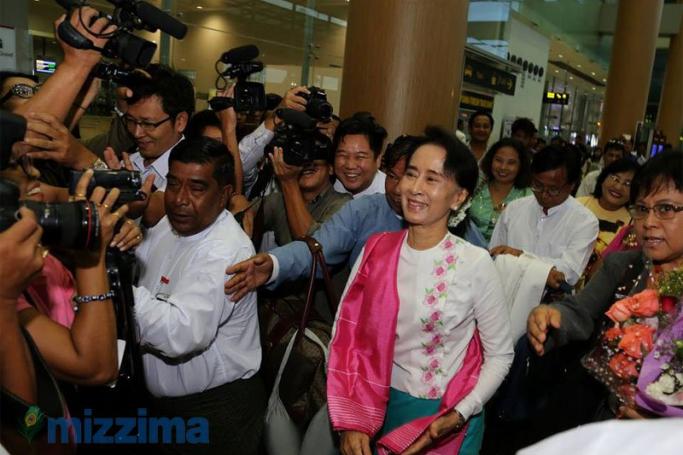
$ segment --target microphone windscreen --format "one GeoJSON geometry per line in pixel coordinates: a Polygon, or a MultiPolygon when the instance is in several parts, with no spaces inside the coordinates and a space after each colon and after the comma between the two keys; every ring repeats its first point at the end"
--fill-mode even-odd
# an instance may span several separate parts
{"type": "Polygon", "coordinates": [[[220,59],[222,63],[228,64],[232,64],[246,62],[257,58],[259,54],[259,50],[257,46],[253,45],[246,45],[240,47],[234,48],[222,54],[220,59]]]}
{"type": "Polygon", "coordinates": [[[135,4],[135,12],[146,24],[158,29],[178,39],[183,39],[187,32],[187,26],[173,17],[163,11],[148,3],[141,1],[135,4]]]}

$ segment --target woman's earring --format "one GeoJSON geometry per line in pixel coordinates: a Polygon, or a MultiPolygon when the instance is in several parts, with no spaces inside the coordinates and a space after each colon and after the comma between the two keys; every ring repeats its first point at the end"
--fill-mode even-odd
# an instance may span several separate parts
{"type": "Polygon", "coordinates": [[[466,217],[467,211],[471,204],[471,199],[469,199],[461,205],[456,209],[452,211],[448,221],[448,227],[454,228],[460,224],[464,219],[466,217]]]}

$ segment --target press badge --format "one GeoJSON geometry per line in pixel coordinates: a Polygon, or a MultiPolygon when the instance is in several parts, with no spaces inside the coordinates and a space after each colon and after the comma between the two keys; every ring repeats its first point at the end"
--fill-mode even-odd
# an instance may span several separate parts
{"type": "Polygon", "coordinates": [[[168,292],[168,286],[170,282],[169,278],[163,275],[162,275],[158,284],[155,290],[155,298],[162,301],[167,302],[171,294],[168,292]]]}

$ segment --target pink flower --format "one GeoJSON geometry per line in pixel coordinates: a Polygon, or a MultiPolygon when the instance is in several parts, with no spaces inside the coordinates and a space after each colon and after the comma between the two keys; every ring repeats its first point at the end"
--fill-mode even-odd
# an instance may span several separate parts
{"type": "Polygon", "coordinates": [[[620,327],[616,326],[605,331],[604,336],[603,334],[604,339],[608,341],[612,341],[623,336],[623,332],[620,327]]]}
{"type": "Polygon", "coordinates": [[[426,297],[425,302],[428,305],[432,305],[438,301],[437,297],[432,294],[430,294],[426,297]]]}
{"type": "Polygon", "coordinates": [[[450,250],[451,249],[454,247],[454,243],[449,239],[448,239],[444,242],[443,246],[446,250],[450,250]]]}
{"type": "Polygon", "coordinates": [[[634,324],[623,329],[624,333],[618,346],[621,349],[630,356],[636,358],[641,358],[643,355],[643,351],[648,352],[652,350],[653,344],[653,337],[654,329],[648,326],[641,324],[634,324]]]}
{"type": "Polygon", "coordinates": [[[440,293],[444,292],[445,291],[447,287],[445,282],[439,282],[436,286],[436,290],[440,293]]]}
{"type": "Polygon", "coordinates": [[[433,370],[435,370],[439,368],[440,367],[440,363],[438,359],[432,359],[429,364],[429,368],[433,370]]]}
{"type": "Polygon", "coordinates": [[[439,266],[439,267],[435,269],[435,275],[438,277],[440,277],[444,275],[446,271],[446,270],[443,266],[439,266]]]}
{"type": "Polygon", "coordinates": [[[638,376],[638,372],[637,368],[636,361],[630,358],[626,354],[619,353],[614,356],[609,362],[609,366],[612,371],[619,377],[623,379],[627,379],[634,378],[638,376]]]}
{"type": "Polygon", "coordinates": [[[434,346],[430,344],[431,345],[425,345],[424,347],[424,351],[427,355],[431,355],[434,353],[435,349],[435,347],[434,346]]]}
{"type": "Polygon", "coordinates": [[[628,301],[632,298],[628,297],[614,303],[606,313],[606,314],[612,321],[617,322],[621,322],[625,321],[630,318],[632,314],[630,310],[630,304],[628,301]]]}
{"type": "Polygon", "coordinates": [[[632,299],[628,301],[632,313],[636,316],[649,317],[655,315],[659,309],[659,300],[657,291],[650,289],[648,289],[632,296],[632,299]]]}
{"type": "Polygon", "coordinates": [[[438,387],[432,386],[429,391],[428,390],[427,397],[430,399],[435,399],[439,398],[440,394],[438,387]]]}
{"type": "Polygon", "coordinates": [[[428,333],[432,332],[435,328],[435,324],[432,322],[430,322],[423,325],[423,331],[428,333]]]}
{"type": "Polygon", "coordinates": [[[445,262],[448,264],[451,264],[455,262],[455,256],[454,256],[451,254],[450,254],[445,258],[445,262]]]}
{"type": "Polygon", "coordinates": [[[672,313],[675,309],[677,303],[677,299],[675,297],[669,296],[665,296],[661,298],[662,306],[662,310],[666,313],[672,313]]]}
{"type": "Polygon", "coordinates": [[[442,315],[443,314],[439,311],[434,311],[431,315],[430,317],[431,321],[436,322],[440,320],[442,315]]]}
{"type": "Polygon", "coordinates": [[[441,335],[437,334],[435,335],[434,335],[431,341],[432,345],[437,346],[441,344],[442,342],[442,340],[441,335]]]}
{"type": "Polygon", "coordinates": [[[433,373],[431,371],[427,371],[423,374],[422,379],[422,381],[425,383],[429,383],[433,381],[434,377],[433,373]]]}

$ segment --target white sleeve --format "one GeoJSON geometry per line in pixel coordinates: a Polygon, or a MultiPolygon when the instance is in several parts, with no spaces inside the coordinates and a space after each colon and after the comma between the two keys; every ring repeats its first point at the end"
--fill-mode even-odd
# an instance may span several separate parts
{"type": "Polygon", "coordinates": [[[270,257],[273,264],[273,267],[270,278],[268,280],[265,284],[267,286],[272,283],[276,281],[279,275],[279,262],[278,258],[274,255],[273,254],[269,254],[270,257]]]}
{"type": "Polygon", "coordinates": [[[555,259],[551,258],[541,258],[552,264],[561,272],[565,275],[565,279],[567,283],[573,286],[577,283],[587,264],[593,251],[595,241],[599,233],[599,223],[596,217],[589,210],[581,211],[581,215],[568,226],[572,230],[566,234],[571,239],[564,250],[560,258],[555,259]]]}
{"type": "Polygon", "coordinates": [[[274,133],[265,127],[265,122],[262,122],[257,129],[245,137],[239,142],[238,146],[242,162],[245,185],[245,194],[255,182],[258,175],[258,164],[264,156],[264,150],[266,145],[272,140],[274,133]]]}
{"type": "Polygon", "coordinates": [[[510,319],[504,295],[501,281],[492,259],[487,255],[482,255],[481,259],[472,264],[473,288],[482,290],[477,295],[474,305],[474,314],[483,348],[483,363],[477,383],[472,391],[456,405],[455,409],[467,419],[481,411],[485,403],[491,398],[506,376],[513,360],[514,353],[510,330],[510,319]]]}
{"type": "Polygon", "coordinates": [[[509,207],[503,211],[496,224],[489,243],[488,247],[491,249],[497,246],[503,245],[507,245],[508,240],[507,236],[508,222],[508,214],[510,207],[509,207]]]}
{"type": "MultiPolygon", "coordinates": [[[[219,326],[227,320],[235,305],[223,291],[226,267],[240,258],[230,258],[208,248],[202,248],[192,265],[175,286],[176,292],[169,296],[153,295],[151,291],[143,287],[134,287],[136,319],[140,335],[140,343],[170,358],[179,357],[204,350],[216,336],[219,326]]],[[[249,251],[238,256],[249,257],[249,251]]]]}

